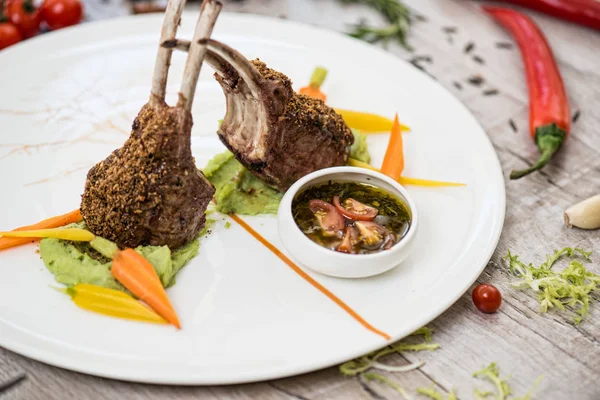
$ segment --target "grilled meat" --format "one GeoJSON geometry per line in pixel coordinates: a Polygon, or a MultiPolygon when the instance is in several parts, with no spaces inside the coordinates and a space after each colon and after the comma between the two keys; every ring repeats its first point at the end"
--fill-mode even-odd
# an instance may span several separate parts
{"type": "MultiPolygon", "coordinates": [[[[92,168],[88,174],[81,205],[81,210],[85,223],[93,233],[114,241],[122,247],[135,247],[139,245],[166,245],[172,248],[177,248],[193,239],[205,225],[205,211],[214,193],[214,188],[196,167],[191,152],[191,130],[193,122],[190,111],[201,66],[207,51],[206,45],[197,42],[209,38],[222,5],[214,0],[204,0],[185,68],[178,104],[174,107],[168,106],[164,101],[168,71],[172,50],[160,46],[157,58],[150,101],[141,110],[133,124],[131,135],[122,148],[114,151],[109,157],[92,168]]],[[[175,37],[184,4],[184,0],[171,0],[168,5],[161,36],[161,43],[175,37]]]]}

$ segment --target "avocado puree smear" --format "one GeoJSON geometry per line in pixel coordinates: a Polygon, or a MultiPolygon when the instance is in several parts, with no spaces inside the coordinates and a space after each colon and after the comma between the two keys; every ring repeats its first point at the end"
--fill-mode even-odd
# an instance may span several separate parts
{"type": "MultiPolygon", "coordinates": [[[[112,261],[101,254],[85,242],[74,242],[51,238],[47,238],[40,241],[40,255],[47,268],[54,276],[57,282],[70,286],[85,283],[125,291],[125,289],[111,274],[112,261]]],[[[139,246],[135,250],[142,255],[152,264],[165,288],[175,285],[176,274],[193,258],[198,254],[200,244],[198,237],[196,239],[174,251],[170,250],[167,246],[139,246]]],[[[70,227],[86,228],[83,223],[70,225],[70,227]]],[[[108,246],[116,246],[111,242],[105,240],[101,242],[108,246]]],[[[205,228],[201,235],[207,233],[205,228]]]]}
{"type": "MultiPolygon", "coordinates": [[[[227,151],[217,155],[209,161],[203,172],[207,178],[216,188],[215,200],[216,204],[216,210],[224,214],[235,213],[243,215],[276,214],[283,194],[277,190],[267,185],[248,171],[236,160],[231,152],[227,151]]],[[[355,140],[351,148],[351,153],[350,157],[366,163],[370,162],[370,157],[366,140],[367,136],[353,129],[355,140]]]]}

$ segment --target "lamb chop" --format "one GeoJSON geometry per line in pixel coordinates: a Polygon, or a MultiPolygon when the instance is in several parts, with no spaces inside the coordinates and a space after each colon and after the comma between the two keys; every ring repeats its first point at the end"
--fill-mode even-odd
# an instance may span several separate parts
{"type": "MultiPolygon", "coordinates": [[[[206,60],[217,72],[215,76],[226,96],[227,111],[218,133],[222,142],[248,170],[268,184],[284,191],[301,177],[319,169],[346,164],[354,137],[340,115],[321,101],[294,92],[291,81],[287,76],[268,67],[259,60],[249,61],[237,51],[215,40],[209,39],[201,42],[209,45],[206,60]]],[[[165,48],[189,49],[189,41],[171,40],[162,43],[165,48]]]]}
{"type": "MultiPolygon", "coordinates": [[[[217,0],[204,0],[187,59],[178,102],[174,108],[165,103],[166,85],[172,50],[159,46],[154,73],[150,100],[141,110],[133,123],[131,135],[123,146],[89,171],[81,204],[81,211],[87,227],[94,233],[113,241],[124,247],[135,247],[139,245],[166,245],[172,248],[177,248],[192,240],[205,225],[205,211],[214,194],[214,187],[196,167],[191,152],[191,130],[193,122],[190,112],[202,63],[207,51],[207,42],[222,6],[217,0]]],[[[161,42],[175,38],[185,0],[169,0],[161,33],[161,42]]]]}

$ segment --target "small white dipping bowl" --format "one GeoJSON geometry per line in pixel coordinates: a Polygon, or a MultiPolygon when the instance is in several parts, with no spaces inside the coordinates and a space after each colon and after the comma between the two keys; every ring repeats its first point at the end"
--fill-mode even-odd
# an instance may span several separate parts
{"type": "Polygon", "coordinates": [[[334,167],[314,172],[300,179],[285,193],[278,210],[278,228],[282,243],[293,258],[302,265],[320,273],[336,277],[349,278],[358,278],[376,275],[389,270],[400,264],[409,254],[413,248],[413,241],[418,225],[418,214],[414,203],[407,191],[397,182],[378,172],[356,167],[334,167]],[[310,187],[326,183],[329,181],[365,183],[382,189],[404,200],[411,212],[411,222],[408,232],[391,249],[371,254],[347,254],[334,251],[323,247],[314,242],[303,233],[295,222],[292,213],[292,203],[297,195],[310,187]]]}

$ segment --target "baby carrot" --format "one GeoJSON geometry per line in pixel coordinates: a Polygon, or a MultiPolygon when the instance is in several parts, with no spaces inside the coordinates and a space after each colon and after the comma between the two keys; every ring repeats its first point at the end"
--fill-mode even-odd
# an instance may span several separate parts
{"type": "Polygon", "coordinates": [[[327,100],[327,96],[319,89],[325,80],[327,75],[327,69],[320,67],[316,67],[311,78],[309,85],[300,89],[298,93],[311,97],[316,98],[324,102],[327,100]]]}
{"type": "MultiPolygon", "coordinates": [[[[82,217],[79,209],[68,213],[47,219],[29,226],[24,226],[16,229],[13,231],[33,230],[55,228],[82,221],[82,217]]],[[[6,249],[33,242],[39,239],[25,238],[2,237],[0,240],[0,250],[6,249]]]]}
{"type": "Polygon", "coordinates": [[[398,118],[398,114],[396,114],[392,128],[390,138],[381,169],[382,173],[389,176],[393,179],[397,180],[401,177],[404,167],[403,141],[401,133],[401,126],[398,118]]]}
{"type": "Polygon", "coordinates": [[[69,295],[75,303],[75,304],[84,309],[109,316],[133,320],[162,324],[168,323],[155,312],[131,296],[120,291],[93,285],[85,284],[79,284],[77,285],[60,291],[69,295]]]}
{"type": "Polygon", "coordinates": [[[156,272],[151,264],[142,256],[133,249],[127,249],[116,254],[113,260],[111,272],[114,277],[138,298],[146,303],[155,311],[173,325],[180,329],[180,323],[175,311],[172,306],[156,272]]]}

